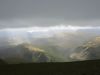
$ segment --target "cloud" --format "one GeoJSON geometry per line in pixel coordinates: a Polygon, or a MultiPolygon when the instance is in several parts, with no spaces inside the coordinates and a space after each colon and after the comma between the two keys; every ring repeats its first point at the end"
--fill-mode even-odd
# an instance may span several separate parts
{"type": "Polygon", "coordinates": [[[12,28],[8,27],[10,28],[1,29],[0,31],[8,30],[9,31],[26,31],[30,33],[37,32],[58,32],[56,31],[60,32],[58,31],[62,32],[60,31],[71,32],[77,32],[79,30],[94,30],[92,29],[100,30],[100,26],[95,26],[97,27],[91,26],[77,26],[69,25],[59,24],[61,25],[49,26],[44,27],[40,26],[27,27],[17,28],[12,28]]]}
{"type": "Polygon", "coordinates": [[[87,25],[89,24],[93,26],[100,25],[100,14],[99,16],[100,10],[100,1],[98,0],[93,1],[95,0],[0,0],[0,28],[17,27],[23,27],[36,26],[34,25],[41,26],[49,26],[62,24],[62,23],[67,25],[71,24],[72,25],[78,25],[82,26],[87,25]]]}
{"type": "Polygon", "coordinates": [[[68,31],[73,31],[71,32],[75,31],[89,29],[100,29],[100,27],[93,27],[89,26],[91,27],[87,26],[84,27],[80,26],[75,26],[67,25],[69,26],[63,25],[56,25],[56,26],[42,27],[34,27],[30,29],[33,29],[28,32],[43,32],[41,31],[45,32],[52,31],[58,32],[56,31],[65,31],[63,30],[68,31]]]}

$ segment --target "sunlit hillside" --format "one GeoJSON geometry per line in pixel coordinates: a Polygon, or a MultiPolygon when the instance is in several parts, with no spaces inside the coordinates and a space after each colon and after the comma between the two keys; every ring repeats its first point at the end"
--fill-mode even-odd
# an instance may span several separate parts
{"type": "Polygon", "coordinates": [[[75,53],[72,53],[70,57],[73,59],[78,60],[91,60],[100,59],[100,37],[95,37],[97,38],[91,39],[91,40],[76,48],[77,49],[73,52],[75,53]]]}

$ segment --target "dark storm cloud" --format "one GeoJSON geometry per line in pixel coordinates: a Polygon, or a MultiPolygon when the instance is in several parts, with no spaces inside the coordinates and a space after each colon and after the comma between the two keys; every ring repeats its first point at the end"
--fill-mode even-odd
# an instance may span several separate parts
{"type": "Polygon", "coordinates": [[[5,27],[18,27],[30,25],[30,26],[34,26],[35,24],[40,25],[48,25],[63,24],[61,23],[65,24],[80,25],[85,25],[89,24],[98,25],[100,24],[100,0],[0,0],[0,23],[2,28],[5,27]]]}

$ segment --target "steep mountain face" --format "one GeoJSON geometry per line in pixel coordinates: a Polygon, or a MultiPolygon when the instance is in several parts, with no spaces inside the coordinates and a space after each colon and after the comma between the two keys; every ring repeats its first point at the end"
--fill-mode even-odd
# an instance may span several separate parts
{"type": "Polygon", "coordinates": [[[96,37],[96,38],[91,40],[88,42],[77,48],[76,49],[70,56],[71,59],[76,60],[89,60],[100,59],[100,37],[96,37]]]}

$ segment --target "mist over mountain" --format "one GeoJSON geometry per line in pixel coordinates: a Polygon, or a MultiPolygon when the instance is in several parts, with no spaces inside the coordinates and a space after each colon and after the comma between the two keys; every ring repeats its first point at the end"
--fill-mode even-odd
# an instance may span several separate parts
{"type": "MultiPolygon", "coordinates": [[[[27,57],[29,52],[29,56],[31,56],[32,55],[32,59],[33,59],[33,57],[36,58],[35,62],[40,62],[43,60],[39,60],[42,56],[39,58],[37,57],[41,56],[37,54],[42,52],[39,52],[41,51],[35,52],[34,50],[38,48],[38,50],[41,49],[45,52],[43,54],[43,58],[43,59],[48,56],[49,56],[50,60],[50,62],[62,62],[71,61],[75,59],[70,58],[70,55],[74,53],[77,53],[77,48],[80,47],[92,39],[97,38],[95,37],[100,37],[100,0],[0,0],[0,58],[2,61],[2,58],[10,62],[16,62],[20,63],[20,61],[27,62],[25,61],[34,62],[29,60],[31,60],[31,57],[28,59],[23,54],[25,53],[27,57]],[[29,45],[28,46],[27,50],[25,44],[29,45]],[[11,58],[8,56],[13,55],[10,57],[14,57],[15,58],[11,58]],[[33,51],[31,52],[30,51],[30,47],[33,51]],[[30,53],[36,53],[36,56],[33,54],[30,53]],[[18,55],[22,55],[23,56],[18,57],[18,55]],[[44,55],[44,54],[48,54],[46,55],[44,55]]],[[[80,48],[78,51],[84,51],[84,50],[80,48]]],[[[43,62],[47,62],[49,61],[45,61],[43,62]]]]}
{"type": "MultiPolygon", "coordinates": [[[[70,29],[62,27],[60,29],[56,27],[56,29],[52,28],[44,28],[45,30],[40,29],[42,28],[33,28],[15,29],[4,29],[0,30],[0,59],[2,59],[8,62],[8,63],[19,62],[17,63],[30,62],[62,62],[66,62],[74,60],[78,60],[77,56],[77,52],[81,54],[82,52],[80,52],[85,50],[80,47],[85,43],[92,39],[97,37],[100,36],[100,29],[94,28],[90,29],[80,28],[75,29],[71,28],[70,29]],[[38,57],[42,52],[42,55],[39,59],[38,57]],[[33,51],[37,48],[37,52],[33,51]],[[38,50],[41,50],[42,48],[43,52],[39,51],[38,50]],[[37,60],[33,61],[33,59],[34,58],[37,60]],[[28,48],[25,47],[27,46],[28,48]],[[33,54],[35,53],[36,55],[33,54]],[[31,52],[30,50],[31,48],[31,52]],[[27,55],[24,55],[25,54],[27,55]]],[[[85,61],[85,57],[89,57],[84,55],[84,51],[82,59],[84,58],[85,61]]],[[[81,60],[81,55],[80,58],[79,56],[80,60],[81,60]]],[[[89,53],[91,53],[90,51],[89,53]]]]}

